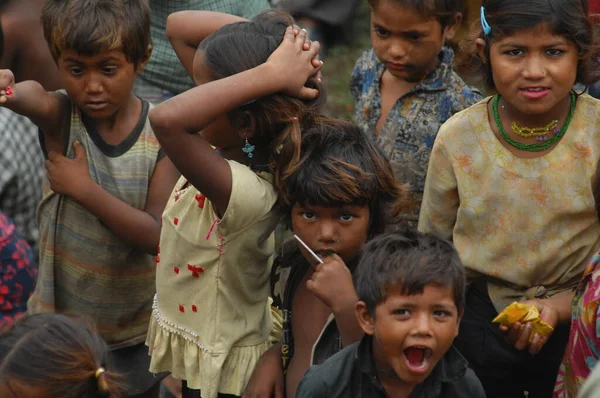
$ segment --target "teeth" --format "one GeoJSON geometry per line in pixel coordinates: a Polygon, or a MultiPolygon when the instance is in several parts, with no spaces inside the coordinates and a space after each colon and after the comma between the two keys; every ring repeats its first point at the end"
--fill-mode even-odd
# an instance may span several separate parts
{"type": "Polygon", "coordinates": [[[535,92],[543,91],[545,89],[541,88],[529,88],[525,90],[535,92]]]}

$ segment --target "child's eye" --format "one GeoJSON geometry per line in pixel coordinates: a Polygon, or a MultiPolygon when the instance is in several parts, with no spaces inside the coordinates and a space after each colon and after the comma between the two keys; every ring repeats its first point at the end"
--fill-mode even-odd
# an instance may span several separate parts
{"type": "Polygon", "coordinates": [[[558,49],[548,49],[547,51],[546,49],[546,54],[552,56],[559,56],[565,53],[563,52],[565,51],[558,49]]]}
{"type": "Polygon", "coordinates": [[[379,26],[375,25],[373,29],[378,36],[383,37],[388,37],[390,34],[391,33],[387,30],[379,26]]]}
{"type": "Polygon", "coordinates": [[[106,66],[108,67],[103,67],[103,73],[108,74],[112,74],[116,73],[117,69],[116,67],[112,66],[106,66]]]}
{"type": "Polygon", "coordinates": [[[413,41],[418,40],[421,38],[421,35],[417,33],[408,33],[407,35],[406,33],[406,38],[413,41]]]}
{"type": "Polygon", "coordinates": [[[505,52],[506,55],[513,56],[520,56],[524,55],[524,51],[521,49],[513,49],[505,52]]]}
{"type": "Polygon", "coordinates": [[[452,317],[452,313],[448,311],[444,310],[438,310],[434,311],[434,316],[440,318],[452,317]]]}
{"type": "Polygon", "coordinates": [[[399,316],[406,316],[410,315],[410,314],[409,310],[405,309],[397,309],[395,310],[394,310],[393,314],[399,316]]]}
{"type": "Polygon", "coordinates": [[[353,220],[354,216],[350,214],[345,214],[341,216],[340,219],[345,222],[349,222],[353,220]]]}
{"type": "Polygon", "coordinates": [[[316,218],[314,213],[304,212],[302,214],[303,219],[308,220],[314,220],[316,218]]]}
{"type": "Polygon", "coordinates": [[[78,67],[70,67],[68,70],[72,75],[77,76],[81,75],[83,72],[82,68],[78,67]]]}

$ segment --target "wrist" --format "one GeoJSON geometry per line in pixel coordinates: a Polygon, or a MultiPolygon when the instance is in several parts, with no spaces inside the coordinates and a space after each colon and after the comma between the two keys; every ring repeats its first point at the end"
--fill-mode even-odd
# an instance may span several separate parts
{"type": "Polygon", "coordinates": [[[284,90],[286,81],[279,71],[268,61],[256,67],[259,76],[264,77],[262,84],[265,91],[265,95],[270,95],[284,90]]]}
{"type": "Polygon", "coordinates": [[[332,304],[332,312],[336,315],[348,311],[354,311],[356,304],[359,300],[355,290],[353,288],[352,291],[340,296],[339,299],[335,300],[332,304]]]}
{"type": "Polygon", "coordinates": [[[97,196],[96,188],[99,186],[90,178],[85,180],[78,184],[75,190],[71,196],[79,203],[85,203],[91,198],[97,196]]]}

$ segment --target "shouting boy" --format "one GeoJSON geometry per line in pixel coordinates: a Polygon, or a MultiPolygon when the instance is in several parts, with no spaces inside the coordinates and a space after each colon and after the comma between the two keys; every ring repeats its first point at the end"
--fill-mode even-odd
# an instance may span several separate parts
{"type": "Polygon", "coordinates": [[[451,344],[457,335],[464,307],[465,272],[457,253],[449,242],[415,232],[403,234],[383,234],[366,244],[354,275],[356,290],[360,300],[356,306],[356,316],[365,335],[360,342],[350,345],[320,365],[312,367],[301,381],[296,394],[296,398],[377,397],[429,397],[457,398],[486,397],[482,387],[472,370],[468,369],[467,362],[451,344]]]}

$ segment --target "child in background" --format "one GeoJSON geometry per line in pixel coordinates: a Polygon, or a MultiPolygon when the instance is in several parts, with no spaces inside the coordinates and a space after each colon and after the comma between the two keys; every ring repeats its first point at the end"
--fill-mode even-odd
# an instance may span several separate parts
{"type": "MultiPolygon", "coordinates": [[[[466,85],[453,69],[454,50],[444,43],[454,36],[461,23],[462,0],[409,1],[405,0],[368,0],[371,12],[371,40],[373,48],[366,51],[357,62],[351,78],[351,90],[355,103],[356,123],[373,138],[391,162],[396,178],[403,183],[409,183],[418,205],[421,201],[427,167],[432,147],[439,128],[453,114],[468,107],[482,98],[475,88],[466,85]]],[[[419,214],[418,206],[415,211],[407,212],[404,216],[416,225],[419,214]]]]}
{"type": "Polygon", "coordinates": [[[147,341],[152,356],[150,371],[170,371],[175,378],[183,380],[183,396],[209,398],[227,395],[241,395],[258,359],[272,345],[274,328],[268,296],[270,263],[274,248],[273,230],[281,217],[276,209],[277,195],[274,185],[285,179],[298,163],[303,129],[319,122],[318,112],[321,97],[317,89],[304,86],[318,87],[316,79],[308,80],[319,71],[321,64],[317,59],[319,44],[306,42],[306,32],[292,30],[293,19],[287,14],[273,11],[260,14],[251,21],[236,22],[239,18],[217,13],[188,11],[170,15],[167,30],[172,40],[190,43],[201,42],[198,51],[186,52],[179,45],[174,48],[187,70],[192,70],[197,87],[164,102],[151,111],[150,120],[163,147],[183,175],[173,191],[164,212],[153,315],[147,341]]]}
{"type": "Polygon", "coordinates": [[[63,315],[53,314],[38,314],[25,317],[0,335],[0,390],[3,398],[40,397],[49,398],[89,398],[104,397],[117,398],[126,396],[110,363],[107,345],[91,325],[63,315]]]}
{"type": "Polygon", "coordinates": [[[360,301],[356,305],[356,316],[365,335],[360,342],[347,347],[321,365],[311,368],[303,378],[298,388],[297,398],[385,397],[470,398],[486,398],[481,384],[462,356],[451,344],[457,335],[464,308],[465,276],[464,268],[455,250],[449,242],[430,236],[409,232],[405,236],[398,234],[384,234],[372,240],[364,248],[354,275],[356,290],[360,301]]]}
{"type": "Polygon", "coordinates": [[[0,328],[11,324],[26,312],[27,301],[33,292],[37,275],[37,268],[35,267],[34,254],[28,243],[20,237],[13,222],[7,215],[0,211],[0,328]]]}
{"type": "Polygon", "coordinates": [[[321,363],[347,345],[359,340],[362,334],[353,311],[358,299],[352,283],[352,273],[355,268],[358,254],[366,241],[383,232],[409,205],[407,188],[396,181],[388,161],[370,139],[356,125],[333,120],[311,128],[305,127],[299,166],[282,181],[280,193],[284,214],[288,219],[292,229],[322,260],[322,265],[294,239],[284,246],[274,266],[274,284],[272,296],[277,297],[284,316],[283,334],[281,344],[272,348],[261,360],[246,392],[245,397],[261,397],[282,394],[285,383],[285,396],[294,397],[299,380],[311,365],[321,363]]]}
{"type": "Polygon", "coordinates": [[[600,137],[596,127],[600,120],[600,103],[586,94],[579,95],[571,90],[576,82],[586,84],[595,79],[598,41],[585,4],[579,0],[532,0],[524,3],[518,0],[486,0],[482,12],[481,26],[475,26],[475,41],[465,60],[471,71],[481,73],[490,89],[500,93],[452,117],[441,127],[432,152],[418,230],[452,240],[467,270],[469,286],[465,313],[455,345],[467,359],[484,386],[488,397],[521,397],[526,390],[531,398],[552,396],[557,373],[568,337],[568,319],[558,307],[564,295],[572,297],[572,290],[580,280],[586,265],[600,246],[600,231],[591,184],[600,154],[600,137]],[[520,330],[511,330],[506,341],[504,331],[491,321],[511,302],[535,299],[542,308],[541,319],[556,327],[549,340],[531,332],[531,325],[527,324],[520,330]]]}
{"type": "Polygon", "coordinates": [[[100,333],[110,346],[118,371],[126,375],[129,394],[153,393],[160,380],[147,371],[149,360],[144,342],[148,328],[154,291],[155,259],[161,225],[160,217],[170,191],[178,177],[177,171],[161,149],[147,120],[149,105],[131,93],[135,78],[150,55],[149,9],[145,1],[113,0],[52,0],[45,3],[42,15],[45,36],[66,88],[66,92],[46,92],[38,82],[28,81],[15,84],[12,71],[0,71],[0,101],[2,105],[31,119],[41,130],[42,149],[47,155],[47,178],[39,211],[41,239],[39,279],[35,291],[28,304],[31,313],[52,311],[85,315],[95,322],[100,333]]]}

